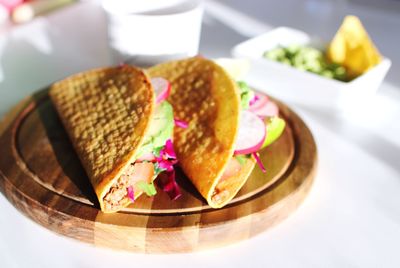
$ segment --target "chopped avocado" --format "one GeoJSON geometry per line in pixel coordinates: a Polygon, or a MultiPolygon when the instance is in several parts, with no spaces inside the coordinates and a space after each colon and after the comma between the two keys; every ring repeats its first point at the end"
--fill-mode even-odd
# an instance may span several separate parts
{"type": "Polygon", "coordinates": [[[286,124],[284,120],[276,116],[269,118],[265,120],[266,128],[267,133],[266,138],[261,148],[264,148],[269,145],[275,141],[280,137],[284,130],[286,124]]]}
{"type": "Polygon", "coordinates": [[[254,93],[247,84],[246,82],[242,81],[238,81],[237,83],[240,90],[241,104],[241,108],[244,109],[248,109],[249,107],[249,103],[254,97],[254,93]]]}
{"type": "Polygon", "coordinates": [[[292,66],[298,69],[303,71],[307,71],[323,76],[343,81],[347,81],[347,76],[346,69],[342,66],[331,62],[327,59],[325,54],[321,51],[317,49],[310,46],[298,45],[290,45],[286,47],[279,46],[271,50],[266,51],[263,53],[263,57],[272,60],[280,62],[284,64],[292,66]]]}
{"type": "Polygon", "coordinates": [[[173,110],[172,106],[165,100],[156,106],[154,114],[151,122],[150,127],[141,148],[138,150],[137,157],[139,157],[144,154],[152,152],[156,149],[165,145],[165,142],[172,137],[174,125],[173,110]]]}

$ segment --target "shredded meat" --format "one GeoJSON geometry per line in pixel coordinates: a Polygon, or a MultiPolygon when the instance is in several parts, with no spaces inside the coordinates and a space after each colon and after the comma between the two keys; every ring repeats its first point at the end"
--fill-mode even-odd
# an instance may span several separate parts
{"type": "Polygon", "coordinates": [[[114,185],[110,188],[109,192],[105,195],[103,199],[104,203],[106,209],[113,210],[121,205],[123,200],[127,198],[127,188],[130,184],[130,177],[132,177],[134,170],[134,164],[130,164],[114,185]]]}
{"type": "Polygon", "coordinates": [[[215,189],[211,198],[212,198],[212,201],[216,203],[220,203],[226,199],[229,195],[229,191],[225,189],[226,190],[215,189]]]}
{"type": "Polygon", "coordinates": [[[228,186],[232,183],[231,181],[234,176],[241,171],[241,166],[239,162],[233,157],[232,157],[229,162],[215,189],[212,195],[212,201],[216,203],[220,203],[227,199],[228,198],[230,194],[228,190],[229,188],[228,186]]]}

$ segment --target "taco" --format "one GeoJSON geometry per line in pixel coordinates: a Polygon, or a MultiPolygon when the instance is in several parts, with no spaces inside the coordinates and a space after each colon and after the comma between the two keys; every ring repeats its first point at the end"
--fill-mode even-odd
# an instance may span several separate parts
{"type": "Polygon", "coordinates": [[[214,208],[220,208],[226,205],[240,190],[248,178],[257,162],[264,171],[264,169],[257,152],[275,141],[283,131],[285,124],[284,120],[278,117],[278,106],[265,95],[256,94],[242,81],[235,81],[229,70],[237,69],[237,62],[229,68],[224,68],[215,62],[201,57],[196,57],[187,59],[159,64],[147,70],[151,77],[163,77],[171,83],[171,93],[168,98],[174,109],[175,117],[188,123],[187,128],[174,128],[174,146],[181,168],[210,206],[214,208]],[[272,133],[267,137],[267,131],[272,133]]]}
{"type": "Polygon", "coordinates": [[[255,162],[252,157],[246,157],[240,164],[234,155],[235,144],[238,133],[240,113],[240,100],[238,88],[233,80],[220,66],[209,60],[198,57],[177,61],[167,62],[148,69],[150,77],[163,77],[171,82],[171,93],[168,100],[174,108],[175,117],[188,123],[187,128],[175,128],[174,135],[174,147],[182,169],[210,206],[214,208],[222,207],[232,199],[240,189],[253,169],[255,162]]]}
{"type": "Polygon", "coordinates": [[[172,106],[168,102],[158,98],[156,103],[156,95],[150,79],[141,69],[124,65],[119,67],[113,67],[92,70],[74,75],[52,85],[49,94],[79,158],[90,180],[99,201],[101,210],[106,213],[118,211],[131,203],[144,192],[150,196],[156,193],[153,181],[161,171],[172,169],[172,165],[176,162],[172,148],[171,140],[174,126],[172,106]]]}

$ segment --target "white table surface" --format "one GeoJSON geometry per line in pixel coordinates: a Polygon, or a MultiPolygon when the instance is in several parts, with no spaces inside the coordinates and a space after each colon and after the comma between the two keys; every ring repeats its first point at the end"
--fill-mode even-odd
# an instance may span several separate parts
{"type": "MultiPolygon", "coordinates": [[[[400,267],[400,85],[399,66],[400,20],[399,11],[361,7],[356,4],[337,0],[334,5],[329,1],[237,1],[209,2],[204,20],[200,50],[203,55],[215,57],[228,56],[232,46],[250,37],[277,26],[288,25],[328,39],[338,26],[344,14],[351,13],[360,16],[382,53],[393,60],[393,66],[377,96],[375,105],[369,110],[349,115],[340,115],[297,106],[292,106],[303,118],[313,132],[318,146],[319,166],[314,185],[308,197],[298,211],[279,225],[249,240],[223,248],[191,254],[159,255],[136,254],[97,248],[53,233],[33,222],[21,214],[0,194],[0,267],[218,267],[358,267],[400,267]]],[[[90,68],[110,64],[104,17],[96,3],[84,2],[21,26],[4,27],[0,32],[0,116],[4,115],[14,104],[30,93],[68,75],[90,68]]]]}

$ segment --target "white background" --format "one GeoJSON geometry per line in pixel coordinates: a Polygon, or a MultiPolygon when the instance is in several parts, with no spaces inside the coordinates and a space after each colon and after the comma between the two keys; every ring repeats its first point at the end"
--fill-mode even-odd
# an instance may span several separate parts
{"type": "MultiPolygon", "coordinates": [[[[237,0],[233,1],[207,2],[199,53],[213,57],[228,56],[231,47],[244,40],[274,27],[283,25],[290,26],[327,39],[333,35],[345,14],[352,13],[360,17],[383,54],[392,59],[393,65],[372,106],[368,110],[346,116],[299,106],[292,106],[304,119],[314,134],[319,149],[319,166],[315,183],[308,197],[299,210],[283,223],[252,239],[224,248],[192,254],[158,255],[143,255],[96,248],[55,234],[28,219],[20,213],[0,194],[0,267],[230,267],[400,267],[400,59],[399,47],[400,39],[400,14],[398,9],[383,5],[379,8],[340,1],[274,1],[237,0]]],[[[110,61],[103,14],[98,6],[90,2],[83,2],[21,26],[3,27],[0,32],[0,116],[4,115],[12,106],[28,94],[66,76],[89,68],[107,65],[110,61]]]]}

